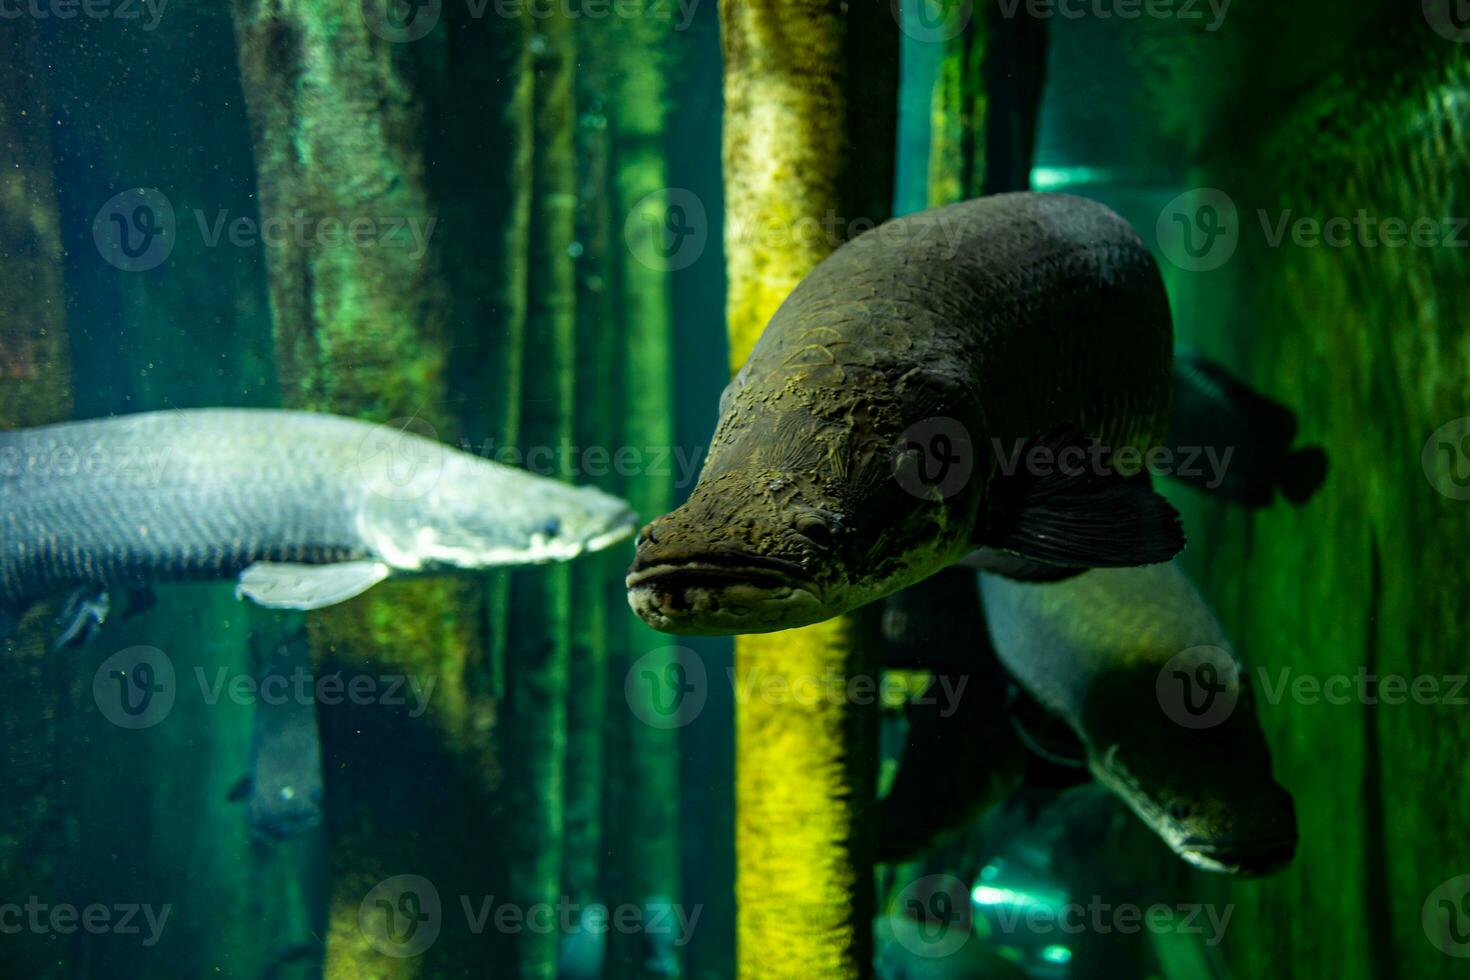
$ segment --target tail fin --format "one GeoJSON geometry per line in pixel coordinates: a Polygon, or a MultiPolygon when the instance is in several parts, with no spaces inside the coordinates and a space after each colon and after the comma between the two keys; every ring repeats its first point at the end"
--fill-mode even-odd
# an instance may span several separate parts
{"type": "Polygon", "coordinates": [[[1313,446],[1288,454],[1283,460],[1278,477],[1278,483],[1284,496],[1295,505],[1302,505],[1313,496],[1325,481],[1328,467],[1328,457],[1321,447],[1313,446]]]}

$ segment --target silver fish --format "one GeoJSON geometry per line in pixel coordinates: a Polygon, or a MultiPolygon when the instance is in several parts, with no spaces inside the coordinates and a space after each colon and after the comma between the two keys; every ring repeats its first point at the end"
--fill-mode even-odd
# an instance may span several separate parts
{"type": "MultiPolygon", "coordinates": [[[[328,415],[260,409],[204,409],[148,413],[0,433],[0,609],[12,620],[29,602],[63,591],[140,590],[155,582],[238,578],[237,594],[270,608],[313,609],[345,601],[392,575],[564,561],[629,537],[635,520],[626,502],[593,489],[575,487],[461,452],[408,430],[328,415]]],[[[69,603],[97,620],[106,603],[69,603]]]]}
{"type": "Polygon", "coordinates": [[[1215,616],[1175,562],[1138,568],[1091,570],[1064,581],[1037,585],[982,573],[980,583],[986,623],[997,656],[1013,678],[1040,703],[1067,722],[1083,742],[1091,773],[1129,806],[1182,858],[1201,869],[1246,874],[1266,874],[1290,862],[1298,834],[1291,795],[1273,778],[1270,752],[1258,721],[1247,676],[1215,616]],[[1209,687],[1191,690],[1198,679],[1209,687]]]}

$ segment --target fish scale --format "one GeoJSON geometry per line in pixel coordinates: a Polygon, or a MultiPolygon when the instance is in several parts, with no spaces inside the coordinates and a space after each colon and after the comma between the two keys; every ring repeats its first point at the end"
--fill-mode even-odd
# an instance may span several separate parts
{"type": "Polygon", "coordinates": [[[568,485],[458,451],[404,430],[329,415],[260,409],[204,409],[140,414],[0,433],[0,613],[10,613],[55,591],[82,586],[141,588],[154,582],[241,577],[241,593],[268,606],[315,609],[354,596],[390,573],[531,564],[566,560],[629,536],[635,519],[624,501],[593,489],[568,485]]]}
{"type": "Polygon", "coordinates": [[[362,493],[361,479],[340,447],[345,436],[354,450],[365,436],[358,423],[293,412],[267,431],[259,414],[250,411],[206,410],[186,413],[157,413],[0,433],[0,510],[6,517],[0,543],[0,603],[16,605],[78,582],[142,584],[150,580],[172,581],[232,576],[257,559],[322,563],[367,555],[350,518],[362,493]],[[99,470],[71,472],[73,458],[99,460],[99,470]]]}
{"type": "MultiPolygon", "coordinates": [[[[1062,195],[1017,194],[981,198],[901,219],[848,243],[813,270],[772,319],[794,328],[765,331],[733,386],[736,399],[781,377],[784,389],[813,399],[822,371],[878,378],[916,363],[928,373],[952,372],[961,383],[957,397],[973,399],[987,430],[974,432],[1008,447],[1013,440],[1032,438],[1056,424],[1071,422],[1110,447],[1150,448],[1164,435],[1169,405],[1172,332],[1167,301],[1157,269],[1142,242],[1124,220],[1096,203],[1062,195]],[[803,364],[798,352],[819,347],[831,358],[828,365],[803,364]]],[[[709,466],[718,469],[718,439],[709,466]]]]}
{"type": "Polygon", "coordinates": [[[991,437],[1006,441],[1034,436],[1043,419],[1074,422],[1109,445],[1146,447],[1162,436],[1168,408],[1170,331],[1167,305],[1157,271],[1138,237],[1126,223],[1098,205],[1059,195],[1002,195],[927,212],[855,240],[816,269],[773,320],[806,326],[792,331],[766,331],[741,374],[764,377],[789,347],[824,346],[838,370],[859,366],[882,370],[886,352],[920,358],[933,366],[968,363],[971,388],[984,401],[991,437]],[[907,254],[904,262],[884,261],[884,255],[900,247],[907,254]],[[817,337],[842,333],[843,345],[821,344],[817,337]],[[1105,287],[1109,303],[1091,303],[1105,287]],[[1059,348],[1073,356],[1057,358],[1059,348]]]}
{"type": "Polygon", "coordinates": [[[1172,323],[1161,276],[1149,251],[1126,221],[1099,203],[1065,195],[1023,193],[987,197],[896,219],[849,241],[815,266],[780,306],[721,399],[721,417],[698,485],[683,506],[651,523],[628,579],[630,604],[654,628],[689,633],[770,630],[820,621],[904,587],[979,551],[1006,550],[1044,566],[1106,567],[1164,561],[1184,546],[1175,511],[1143,481],[1099,467],[1031,472],[1010,467],[1028,444],[1052,451],[1064,466],[1093,439],[1107,451],[1148,450],[1166,433],[1171,389],[1172,323]],[[775,477],[792,487],[779,501],[759,489],[775,477]],[[958,475],[942,489],[927,474],[958,475]]]}

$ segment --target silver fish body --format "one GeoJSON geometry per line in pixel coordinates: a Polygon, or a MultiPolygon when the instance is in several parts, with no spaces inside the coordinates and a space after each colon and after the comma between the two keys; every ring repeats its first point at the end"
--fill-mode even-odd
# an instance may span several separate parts
{"type": "Polygon", "coordinates": [[[1297,835],[1292,797],[1274,780],[1269,750],[1257,716],[1248,675],[1214,614],[1175,562],[1126,569],[1095,569],[1056,583],[1023,583],[988,574],[979,576],[985,619],[997,656],[1018,685],[1061,718],[1081,737],[1093,775],[1129,805],[1179,856],[1201,868],[1234,873],[1268,873],[1284,865],[1294,853],[1297,835]]]}
{"type": "Polygon", "coordinates": [[[0,608],[14,610],[57,591],[84,586],[138,588],[157,582],[241,578],[241,593],[272,607],[311,608],[348,598],[390,574],[561,561],[606,546],[631,534],[633,515],[622,500],[474,457],[407,430],[322,414],[256,409],[202,409],[146,413],[0,433],[0,608]]]}

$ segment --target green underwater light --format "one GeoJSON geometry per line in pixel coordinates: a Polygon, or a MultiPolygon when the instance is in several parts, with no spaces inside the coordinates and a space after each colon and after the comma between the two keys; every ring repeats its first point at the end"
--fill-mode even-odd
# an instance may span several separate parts
{"type": "Polygon", "coordinates": [[[1064,964],[1069,963],[1072,957],[1072,952],[1069,947],[1063,945],[1055,944],[1044,948],[1041,953],[1041,957],[1047,962],[1057,964],[1064,964]]]}

